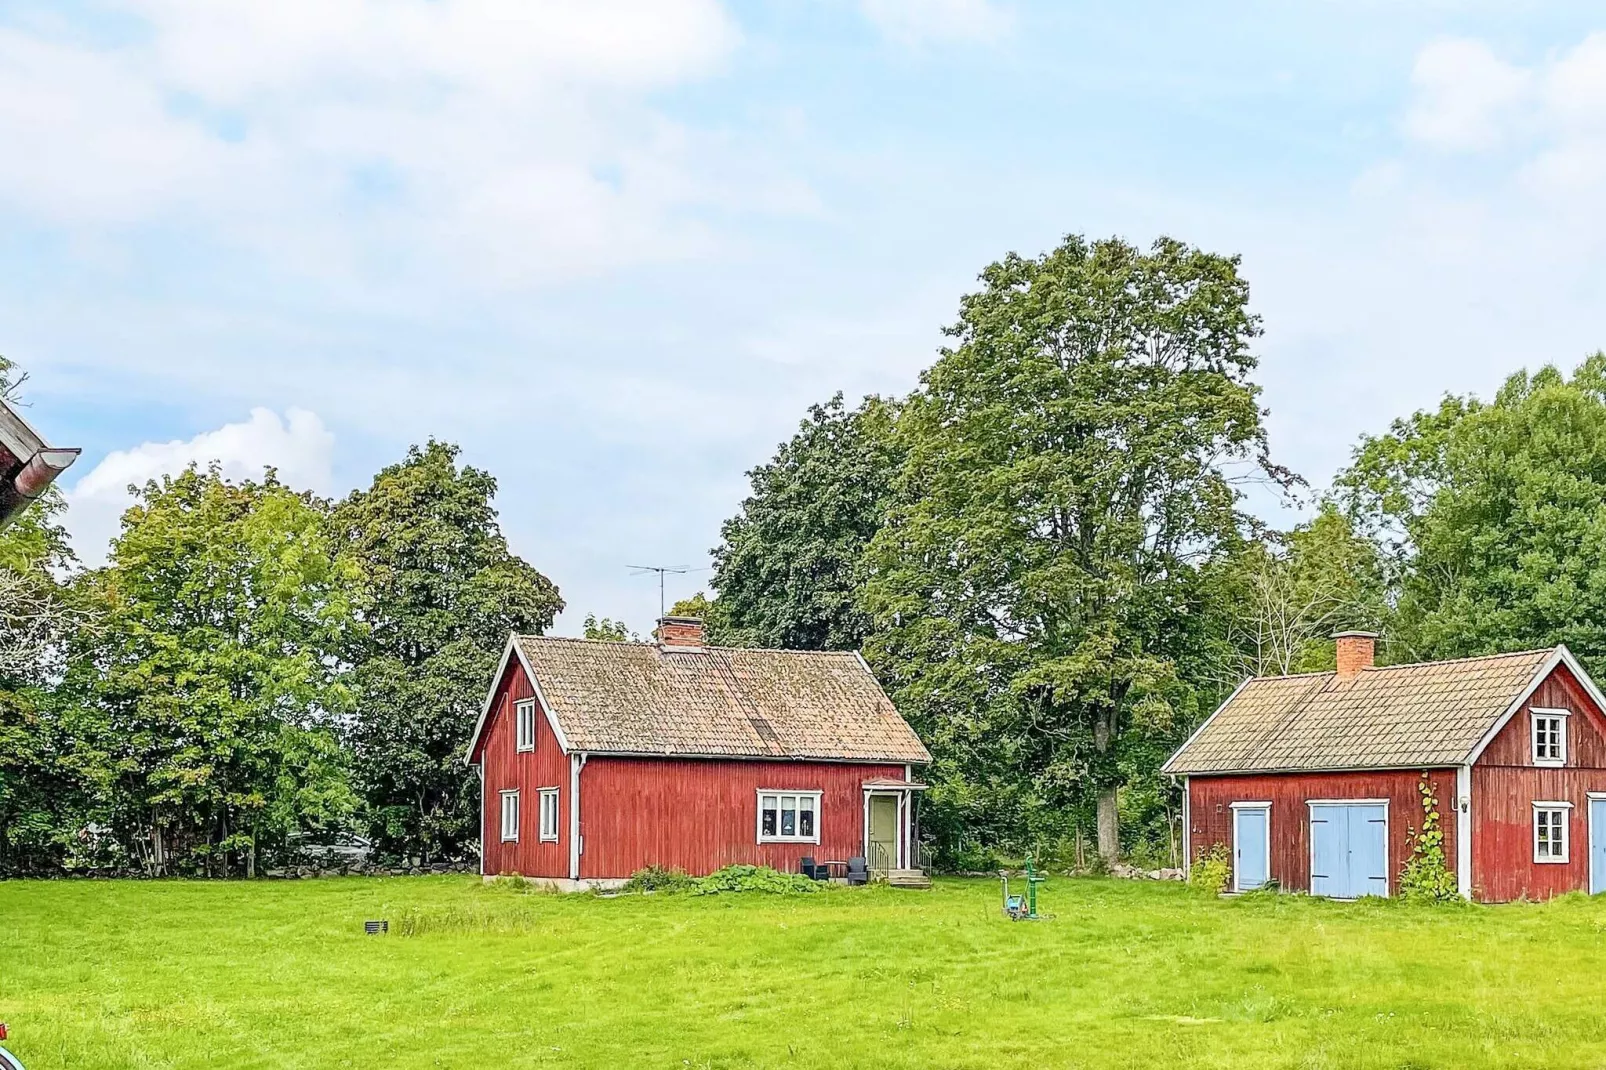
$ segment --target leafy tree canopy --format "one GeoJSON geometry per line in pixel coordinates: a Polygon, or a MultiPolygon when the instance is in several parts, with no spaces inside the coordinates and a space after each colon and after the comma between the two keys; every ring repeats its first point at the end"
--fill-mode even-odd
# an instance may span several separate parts
{"type": "Polygon", "coordinates": [[[839,393],[828,404],[812,406],[794,438],[781,446],[773,460],[748,472],[752,490],[737,515],[723,524],[712,583],[718,594],[709,611],[710,631],[719,643],[797,649],[859,649],[871,624],[858,602],[865,548],[882,523],[892,475],[899,458],[891,430],[898,406],[875,396],[849,411],[839,393]]]}
{"type": "Polygon", "coordinates": [[[1118,847],[1117,796],[1123,745],[1169,728],[1175,714],[1193,714],[1188,664],[1200,656],[1201,566],[1218,559],[1244,526],[1234,479],[1284,477],[1267,459],[1250,343],[1259,331],[1236,260],[1161,239],[1146,253],[1124,242],[1072,238],[1035,260],[1012,254],[983,271],[981,291],[964,298],[947,347],[898,420],[898,445],[904,455],[887,524],[874,536],[866,604],[879,628],[867,651],[937,755],[934,821],[943,835],[1028,835],[1033,824],[1096,794],[1100,852],[1113,859],[1118,847]]]}
{"type": "Polygon", "coordinates": [[[365,580],[364,632],[347,651],[356,703],[347,733],[357,784],[373,836],[382,849],[398,855],[438,858],[460,856],[478,836],[478,781],[463,763],[465,747],[509,633],[539,634],[549,627],[564,604],[551,581],[509,550],[492,503],[497,483],[486,471],[456,464],[458,448],[433,440],[380,472],[367,490],[355,492],[335,508],[331,521],[338,543],[358,562],[365,580]]]}

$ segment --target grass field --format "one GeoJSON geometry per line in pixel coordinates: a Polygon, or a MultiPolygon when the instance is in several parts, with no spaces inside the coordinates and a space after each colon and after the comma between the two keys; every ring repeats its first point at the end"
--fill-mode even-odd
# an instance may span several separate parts
{"type": "Polygon", "coordinates": [[[57,1068],[808,1067],[1599,1067],[1606,1064],[1606,902],[1572,897],[1544,905],[1433,908],[1375,901],[1349,904],[1270,896],[1218,901],[1181,887],[1094,880],[1053,880],[1043,894],[1054,921],[1014,924],[1000,917],[993,882],[942,880],[931,893],[841,888],[810,897],[561,897],[485,887],[472,878],[351,879],[266,883],[0,882],[0,1013],[28,1070],[57,1068]],[[364,937],[363,919],[390,918],[389,936],[364,937]]]}

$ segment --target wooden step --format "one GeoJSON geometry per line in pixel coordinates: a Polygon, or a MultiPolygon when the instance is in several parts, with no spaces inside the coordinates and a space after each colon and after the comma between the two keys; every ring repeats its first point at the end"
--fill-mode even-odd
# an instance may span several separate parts
{"type": "Polygon", "coordinates": [[[900,888],[929,889],[932,885],[930,877],[923,871],[918,869],[896,869],[888,871],[887,880],[890,886],[900,888]]]}

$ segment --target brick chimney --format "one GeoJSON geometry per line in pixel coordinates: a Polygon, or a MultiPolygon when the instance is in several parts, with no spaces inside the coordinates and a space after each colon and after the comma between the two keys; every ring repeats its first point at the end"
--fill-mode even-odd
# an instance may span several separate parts
{"type": "Polygon", "coordinates": [[[658,623],[658,641],[661,647],[670,648],[701,648],[706,645],[703,620],[697,617],[675,616],[664,616],[658,623]]]}
{"type": "Polygon", "coordinates": [[[1337,675],[1340,680],[1352,679],[1363,670],[1372,667],[1374,660],[1376,633],[1361,631],[1346,631],[1335,634],[1337,675]]]}

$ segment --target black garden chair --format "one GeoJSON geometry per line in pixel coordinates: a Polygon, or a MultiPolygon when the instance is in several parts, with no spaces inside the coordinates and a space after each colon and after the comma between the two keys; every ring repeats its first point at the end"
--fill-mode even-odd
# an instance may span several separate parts
{"type": "Polygon", "coordinates": [[[860,856],[855,856],[848,859],[847,866],[847,884],[852,885],[866,885],[869,881],[869,874],[866,857],[860,856]]]}

